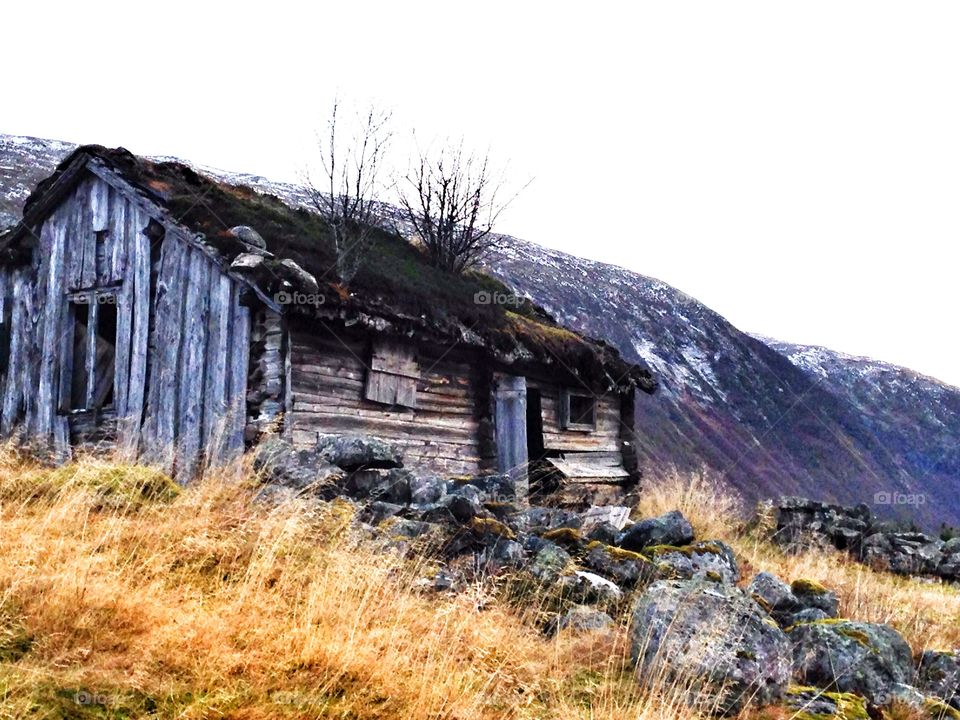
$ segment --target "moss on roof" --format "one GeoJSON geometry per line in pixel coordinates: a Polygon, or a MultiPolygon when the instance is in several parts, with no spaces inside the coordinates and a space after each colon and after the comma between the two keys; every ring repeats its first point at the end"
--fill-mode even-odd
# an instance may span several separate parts
{"type": "MultiPolygon", "coordinates": [[[[64,160],[51,177],[41,182],[24,205],[25,222],[64,173],[77,164],[97,159],[166,211],[169,220],[198,236],[218,252],[226,266],[249,248],[232,236],[229,229],[242,224],[254,228],[263,238],[274,257],[265,261],[265,273],[256,283],[267,296],[275,294],[281,281],[296,283],[296,276],[278,262],[289,258],[316,278],[325,301],[322,307],[296,306],[298,313],[363,313],[396,321],[446,337],[477,338],[500,357],[516,363],[549,364],[586,380],[613,386],[636,386],[651,393],[656,386],[648,370],[625,362],[616,350],[602,342],[588,339],[558,325],[545,311],[523,298],[515,298],[508,287],[479,271],[456,277],[431,265],[417,247],[396,233],[377,229],[370,251],[348,289],[338,285],[334,271],[335,258],[330,228],[316,213],[291,207],[278,198],[246,187],[219,182],[177,162],[156,162],[135,156],[126,150],[84,145],[64,160]],[[510,297],[510,303],[483,302],[492,297],[510,297]]],[[[15,229],[4,240],[16,235],[15,229]]]]}

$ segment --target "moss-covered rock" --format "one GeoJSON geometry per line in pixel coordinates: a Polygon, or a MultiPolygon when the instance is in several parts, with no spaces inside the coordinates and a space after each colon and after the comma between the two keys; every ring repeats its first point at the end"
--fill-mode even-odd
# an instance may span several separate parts
{"type": "Polygon", "coordinates": [[[907,685],[913,678],[913,667],[911,649],[897,631],[887,625],[841,620],[826,620],[796,625],[788,629],[787,633],[793,645],[794,672],[797,681],[823,689],[854,693],[865,697],[874,704],[883,705],[892,701],[897,685],[907,685]]]}
{"type": "Polygon", "coordinates": [[[849,693],[826,692],[812,687],[794,686],[789,688],[784,700],[784,707],[790,711],[792,720],[870,720],[865,698],[849,693]]]}

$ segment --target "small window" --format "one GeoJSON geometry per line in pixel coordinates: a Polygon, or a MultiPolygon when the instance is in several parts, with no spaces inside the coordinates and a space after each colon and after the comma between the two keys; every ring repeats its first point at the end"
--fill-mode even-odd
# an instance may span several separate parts
{"type": "Polygon", "coordinates": [[[90,290],[68,296],[68,321],[72,326],[65,336],[64,360],[61,405],[62,411],[73,412],[100,410],[112,407],[114,402],[115,364],[117,325],[117,297],[115,291],[90,290]]]}
{"type": "Polygon", "coordinates": [[[374,345],[371,355],[371,360],[367,375],[365,390],[366,399],[386,405],[416,408],[416,392],[420,371],[412,346],[390,341],[378,340],[374,345]]]}
{"type": "Polygon", "coordinates": [[[560,414],[561,429],[584,431],[593,431],[596,426],[596,400],[594,396],[584,393],[578,393],[563,389],[561,393],[560,414]]]}

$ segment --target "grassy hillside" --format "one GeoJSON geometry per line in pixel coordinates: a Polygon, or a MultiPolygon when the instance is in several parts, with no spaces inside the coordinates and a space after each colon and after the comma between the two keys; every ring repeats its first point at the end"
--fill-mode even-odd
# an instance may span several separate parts
{"type": "MultiPolygon", "coordinates": [[[[607,634],[549,639],[538,630],[547,610],[546,598],[528,597],[517,603],[506,578],[486,579],[457,595],[433,593],[421,581],[432,570],[428,554],[412,561],[384,551],[357,529],[347,503],[267,505],[253,501],[255,487],[248,468],[241,464],[182,491],[153,470],[88,457],[60,470],[45,469],[7,449],[0,454],[0,718],[119,718],[123,717],[266,718],[625,718],[678,720],[692,716],[681,700],[683,688],[660,685],[641,693],[631,679],[625,629],[607,634]]],[[[915,648],[960,646],[960,595],[956,590],[876,573],[836,555],[783,556],[763,540],[763,526],[746,529],[738,519],[736,500],[716,486],[695,477],[652,478],[638,513],[646,516],[678,507],[696,524],[699,536],[725,539],[736,547],[748,577],[764,568],[788,579],[804,577],[823,582],[840,594],[843,615],[894,624],[915,648]]]]}

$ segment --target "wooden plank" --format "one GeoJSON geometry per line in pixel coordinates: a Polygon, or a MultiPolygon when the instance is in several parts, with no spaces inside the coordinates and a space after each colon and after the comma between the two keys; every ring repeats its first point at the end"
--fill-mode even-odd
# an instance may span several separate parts
{"type": "Polygon", "coordinates": [[[229,378],[227,368],[229,351],[231,284],[230,278],[215,269],[209,285],[210,296],[207,333],[208,337],[205,362],[203,444],[213,461],[218,462],[222,459],[225,435],[228,425],[228,407],[227,402],[229,378]]]}
{"type": "MultiPolygon", "coordinates": [[[[65,216],[69,211],[61,207],[47,219],[41,230],[41,243],[46,255],[44,271],[47,277],[43,321],[39,332],[42,339],[38,389],[38,411],[36,431],[40,437],[52,437],[53,421],[58,399],[56,370],[59,347],[59,339],[62,335],[61,317],[65,303],[64,294],[64,266],[63,262],[66,238],[66,227],[65,216]]],[[[62,452],[66,448],[57,448],[62,452]]]]}
{"type": "Polygon", "coordinates": [[[526,398],[526,382],[524,377],[500,375],[496,378],[494,393],[496,440],[499,472],[510,477],[516,483],[518,498],[526,498],[527,472],[528,458],[527,451],[526,398]]]}
{"type": "Polygon", "coordinates": [[[568,455],[563,458],[549,458],[548,462],[563,474],[569,481],[625,481],[630,475],[622,465],[622,458],[612,464],[606,457],[594,458],[592,453],[579,453],[575,455],[568,455]]]}
{"type": "Polygon", "coordinates": [[[93,186],[97,183],[93,177],[86,177],[78,186],[76,199],[81,203],[81,223],[77,230],[76,242],[82,245],[83,253],[80,284],[81,288],[88,289],[96,286],[97,282],[96,249],[96,237],[93,226],[93,209],[90,202],[93,186]]]}
{"type": "Polygon", "coordinates": [[[186,286],[186,302],[184,312],[184,323],[181,329],[184,335],[179,378],[181,390],[178,412],[176,474],[179,481],[188,482],[195,476],[200,458],[203,421],[204,377],[204,364],[207,336],[207,322],[209,311],[209,286],[212,268],[208,259],[201,254],[191,251],[189,270],[184,282],[186,286]]]}
{"type": "Polygon", "coordinates": [[[241,285],[233,281],[231,292],[230,338],[228,411],[229,415],[229,429],[225,451],[225,459],[244,450],[244,434],[247,422],[246,394],[248,390],[247,381],[249,370],[249,359],[251,324],[248,308],[240,304],[241,285]]]}

